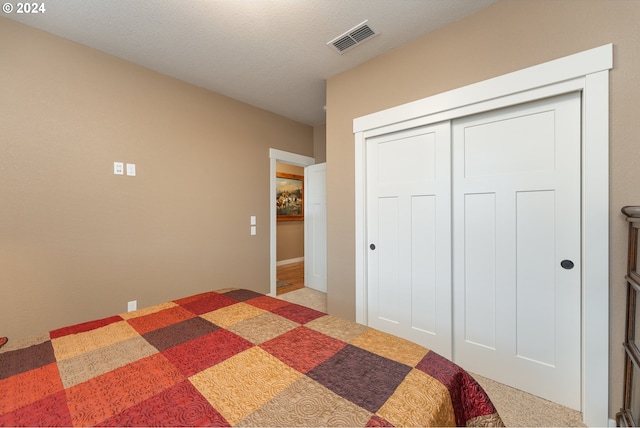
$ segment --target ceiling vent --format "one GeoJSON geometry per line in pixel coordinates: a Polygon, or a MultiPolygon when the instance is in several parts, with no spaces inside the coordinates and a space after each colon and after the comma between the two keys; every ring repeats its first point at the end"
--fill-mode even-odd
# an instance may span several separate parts
{"type": "Polygon", "coordinates": [[[326,44],[341,54],[352,48],[377,35],[373,29],[368,24],[368,20],[355,27],[339,36],[326,44]]]}

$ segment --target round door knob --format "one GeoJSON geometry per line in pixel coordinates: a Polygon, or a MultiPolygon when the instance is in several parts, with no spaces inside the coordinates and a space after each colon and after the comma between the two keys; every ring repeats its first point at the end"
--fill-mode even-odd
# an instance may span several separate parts
{"type": "Polygon", "coordinates": [[[564,260],[560,263],[562,268],[569,270],[573,268],[574,267],[574,263],[570,260],[564,260]]]}
{"type": "Polygon", "coordinates": [[[370,244],[370,246],[369,246],[371,250],[375,250],[376,247],[375,244],[370,244]]]}

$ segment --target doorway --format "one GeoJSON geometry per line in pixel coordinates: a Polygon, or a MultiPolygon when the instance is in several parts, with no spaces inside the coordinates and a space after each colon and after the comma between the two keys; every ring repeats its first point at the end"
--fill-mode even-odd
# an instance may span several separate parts
{"type": "Polygon", "coordinates": [[[315,159],[310,157],[274,149],[269,149],[270,167],[270,262],[270,296],[277,296],[277,218],[275,200],[276,202],[276,183],[277,163],[279,162],[304,168],[315,163],[315,159]]]}
{"type": "Polygon", "coordinates": [[[305,179],[305,167],[278,162],[276,162],[276,186],[277,234],[276,238],[277,244],[276,263],[277,267],[276,294],[280,295],[303,288],[305,284],[304,278],[305,254],[305,236],[306,218],[304,208],[306,190],[304,186],[305,179]]]}

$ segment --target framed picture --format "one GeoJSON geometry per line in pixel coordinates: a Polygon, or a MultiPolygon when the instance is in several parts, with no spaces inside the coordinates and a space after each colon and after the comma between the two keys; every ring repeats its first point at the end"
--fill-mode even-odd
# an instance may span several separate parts
{"type": "Polygon", "coordinates": [[[303,202],[304,194],[304,176],[278,172],[276,175],[276,207],[277,221],[281,221],[304,220],[304,206],[303,202]]]}

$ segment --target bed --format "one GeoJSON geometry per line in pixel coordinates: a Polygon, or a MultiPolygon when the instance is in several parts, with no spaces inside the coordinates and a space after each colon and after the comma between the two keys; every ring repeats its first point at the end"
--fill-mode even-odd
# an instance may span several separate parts
{"type": "Polygon", "coordinates": [[[448,360],[412,342],[306,307],[244,289],[224,289],[196,295],[120,315],[59,329],[21,343],[8,343],[0,352],[0,425],[7,426],[459,426],[504,426],[487,394],[468,373],[448,360]]]}

